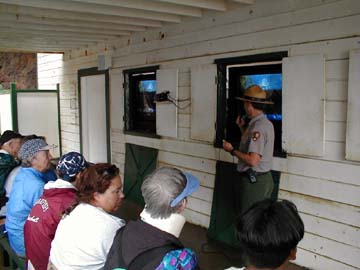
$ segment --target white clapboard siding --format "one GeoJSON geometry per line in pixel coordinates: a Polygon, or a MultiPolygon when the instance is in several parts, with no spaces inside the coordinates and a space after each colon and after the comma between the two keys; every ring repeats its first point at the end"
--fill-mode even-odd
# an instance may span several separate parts
{"type": "Polygon", "coordinates": [[[190,135],[191,139],[202,141],[213,142],[215,137],[216,106],[217,87],[216,82],[216,74],[217,70],[216,65],[206,65],[204,66],[197,66],[191,68],[191,129],[190,135]]]}
{"type": "Polygon", "coordinates": [[[327,121],[326,124],[325,129],[326,127],[325,136],[326,141],[340,142],[344,143],[345,141],[346,134],[345,130],[346,124],[345,122],[331,121],[327,121]]]}
{"type": "MultiPolygon", "coordinates": [[[[356,207],[349,205],[338,203],[328,200],[323,200],[318,198],[300,194],[294,193],[288,191],[280,190],[279,193],[279,198],[288,200],[293,201],[301,212],[307,214],[345,224],[352,226],[358,227],[359,222],[360,218],[360,213],[356,207]]],[[[311,227],[307,227],[308,232],[313,230],[311,227]]]]}
{"type": "Polygon", "coordinates": [[[360,174],[360,166],[357,164],[348,164],[348,163],[325,160],[318,159],[314,159],[299,157],[293,157],[289,156],[286,160],[285,166],[281,167],[281,171],[295,174],[305,176],[325,179],[359,186],[360,184],[358,177],[360,174]]]}
{"type": "Polygon", "coordinates": [[[170,98],[174,99],[175,105],[171,102],[158,102],[156,105],[156,131],[158,135],[170,137],[177,137],[177,128],[178,96],[178,69],[159,69],[156,74],[157,86],[156,93],[159,93],[169,91],[170,98]]]}
{"type": "Polygon", "coordinates": [[[352,266],[356,268],[360,268],[360,249],[335,241],[322,237],[320,237],[314,234],[305,233],[304,238],[299,242],[298,246],[309,251],[331,258],[335,260],[343,262],[345,264],[352,266]]]}
{"type": "Polygon", "coordinates": [[[215,151],[216,151],[212,145],[206,144],[201,144],[192,142],[180,141],[176,140],[162,139],[160,143],[160,149],[182,154],[190,156],[200,157],[210,159],[215,159],[215,151]]]}
{"type": "Polygon", "coordinates": [[[297,259],[293,262],[296,264],[306,267],[310,269],[323,270],[335,269],[348,270],[358,270],[358,268],[345,264],[340,261],[335,260],[331,258],[317,254],[311,251],[298,247],[297,252],[297,259]]]}
{"type": "Polygon", "coordinates": [[[188,199],[188,201],[186,207],[191,210],[196,211],[203,214],[210,215],[211,211],[211,203],[208,202],[203,200],[198,199],[193,196],[189,196],[188,199]]]}
{"type": "Polygon", "coordinates": [[[109,74],[110,80],[109,85],[110,83],[110,96],[109,100],[110,104],[109,103],[110,109],[110,127],[112,128],[123,129],[124,125],[123,117],[124,113],[124,107],[123,76],[122,71],[118,69],[110,69],[109,74]]]}
{"type": "Polygon", "coordinates": [[[348,89],[347,117],[346,140],[346,159],[356,161],[360,161],[360,102],[360,87],[359,89],[360,81],[360,50],[355,50],[350,52],[349,70],[348,89]]]}
{"type": "Polygon", "coordinates": [[[345,143],[343,142],[338,142],[326,141],[325,146],[325,152],[324,159],[328,160],[337,161],[343,161],[345,157],[345,143]]]}
{"type": "Polygon", "coordinates": [[[185,208],[185,209],[182,213],[186,218],[187,221],[192,223],[193,224],[199,225],[206,228],[209,227],[210,221],[210,216],[208,215],[203,214],[196,211],[190,210],[192,209],[185,208]]]}
{"type": "Polygon", "coordinates": [[[212,192],[214,187],[215,179],[215,175],[213,174],[206,173],[181,167],[176,165],[177,164],[173,164],[165,162],[158,162],[158,166],[160,167],[169,166],[180,169],[181,171],[185,171],[190,173],[197,177],[199,181],[201,186],[210,188],[211,192],[211,194],[209,191],[209,196],[208,198],[204,198],[204,200],[211,201],[212,201],[212,192]]]}
{"type": "Polygon", "coordinates": [[[324,115],[325,83],[325,60],[323,55],[307,55],[305,56],[296,56],[283,59],[283,96],[282,107],[283,117],[283,147],[288,153],[308,155],[309,156],[324,156],[324,115]]]}
{"type": "Polygon", "coordinates": [[[316,235],[349,245],[356,248],[360,247],[360,231],[358,227],[346,225],[347,224],[342,224],[336,221],[329,220],[302,213],[301,212],[301,217],[305,225],[305,229],[309,232],[316,235]]]}
{"type": "Polygon", "coordinates": [[[172,164],[177,164],[177,165],[182,167],[209,173],[215,174],[216,166],[216,162],[212,160],[209,160],[201,158],[189,156],[162,151],[159,151],[158,160],[161,162],[166,162],[172,164]]]}
{"type": "Polygon", "coordinates": [[[190,128],[190,114],[179,114],[178,117],[178,127],[186,128],[190,128]]]}
{"type": "Polygon", "coordinates": [[[283,173],[282,172],[280,182],[280,189],[303,194],[312,195],[310,196],[321,198],[338,202],[347,203],[356,206],[360,206],[360,196],[357,195],[360,194],[360,186],[356,186],[340,183],[318,178],[307,177],[283,173]]]}

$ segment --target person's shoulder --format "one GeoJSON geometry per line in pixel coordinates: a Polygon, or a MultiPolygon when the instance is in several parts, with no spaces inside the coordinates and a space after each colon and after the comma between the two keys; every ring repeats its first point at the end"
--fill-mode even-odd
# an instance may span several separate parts
{"type": "Polygon", "coordinates": [[[18,165],[18,163],[13,156],[7,153],[0,152],[0,166],[3,167],[9,167],[18,165]]]}
{"type": "Polygon", "coordinates": [[[254,129],[262,130],[265,131],[269,129],[269,128],[273,128],[273,125],[271,121],[264,115],[265,116],[258,119],[258,120],[254,122],[254,129]]]}

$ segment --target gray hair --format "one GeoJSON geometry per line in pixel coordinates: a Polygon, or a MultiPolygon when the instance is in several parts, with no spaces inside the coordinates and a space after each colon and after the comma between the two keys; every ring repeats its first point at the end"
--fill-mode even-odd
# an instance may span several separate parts
{"type": "Polygon", "coordinates": [[[34,156],[30,157],[29,157],[21,160],[21,166],[24,167],[28,168],[32,166],[32,161],[34,158],[34,156]]]}
{"type": "Polygon", "coordinates": [[[171,214],[176,212],[181,205],[180,203],[174,207],[170,206],[172,200],[174,200],[184,189],[186,185],[186,178],[181,171],[175,168],[163,167],[156,170],[145,179],[141,187],[141,191],[145,201],[146,206],[145,207],[147,211],[154,218],[168,218],[171,214]]]}

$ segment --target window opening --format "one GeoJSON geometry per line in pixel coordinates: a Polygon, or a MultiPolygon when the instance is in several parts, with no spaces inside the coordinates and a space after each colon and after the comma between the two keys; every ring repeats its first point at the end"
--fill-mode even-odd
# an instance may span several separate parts
{"type": "Polygon", "coordinates": [[[149,68],[145,68],[141,70],[130,70],[124,71],[124,75],[125,81],[124,85],[125,91],[125,130],[150,134],[156,134],[156,104],[154,98],[157,88],[156,73],[157,67],[151,67],[149,68]]]}
{"type": "Polygon", "coordinates": [[[265,59],[270,61],[262,61],[261,55],[251,57],[247,56],[244,63],[242,57],[234,59],[221,59],[216,61],[218,64],[218,105],[216,138],[215,147],[222,147],[222,139],[225,139],[237,147],[239,144],[241,137],[240,129],[236,126],[235,121],[238,115],[245,115],[242,102],[234,98],[242,95],[246,88],[252,85],[257,84],[267,92],[267,96],[274,102],[274,105],[266,106],[264,113],[273,124],[275,133],[274,156],[284,157],[285,153],[282,148],[281,144],[282,126],[282,65],[281,58],[287,55],[275,53],[273,58],[267,53],[265,59]]]}

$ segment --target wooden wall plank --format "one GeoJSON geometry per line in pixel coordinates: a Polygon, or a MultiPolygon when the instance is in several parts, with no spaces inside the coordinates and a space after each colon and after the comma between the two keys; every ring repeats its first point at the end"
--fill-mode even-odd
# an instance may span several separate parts
{"type": "Polygon", "coordinates": [[[313,234],[346,244],[355,248],[358,248],[360,245],[360,232],[358,227],[342,224],[338,222],[316,217],[311,215],[305,214],[301,214],[301,217],[304,222],[306,230],[307,231],[313,234]]]}
{"type": "MultiPolygon", "coordinates": [[[[293,193],[285,190],[279,190],[279,198],[289,200],[294,202],[297,206],[300,212],[315,216],[352,226],[358,227],[359,222],[360,218],[360,213],[357,207],[319,198],[309,196],[297,193],[293,193]]],[[[307,228],[310,232],[313,229],[307,228]]]]}
{"type": "Polygon", "coordinates": [[[356,270],[359,269],[332,259],[328,257],[322,256],[318,254],[314,254],[314,253],[302,248],[298,248],[297,254],[297,258],[295,262],[297,264],[301,265],[310,269],[323,270],[335,269],[348,270],[356,270]]]}
{"type": "Polygon", "coordinates": [[[337,261],[340,261],[345,264],[349,265],[355,268],[360,268],[360,262],[358,258],[360,257],[360,249],[338,242],[325,238],[320,237],[316,235],[308,233],[306,233],[303,239],[298,246],[314,253],[319,254],[337,261]]]}
{"type": "Polygon", "coordinates": [[[358,179],[358,175],[360,175],[360,166],[357,164],[348,164],[343,162],[339,162],[326,160],[305,158],[299,157],[291,157],[291,156],[287,158],[285,167],[282,167],[282,171],[299,175],[318,178],[325,179],[342,183],[350,184],[359,186],[360,184],[358,179]]]}
{"type": "Polygon", "coordinates": [[[280,189],[293,192],[310,195],[311,196],[348,204],[356,206],[360,206],[360,196],[357,195],[360,194],[360,186],[349,185],[341,183],[335,182],[330,181],[317,178],[307,177],[282,173],[280,183],[280,189]]]}
{"type": "Polygon", "coordinates": [[[189,221],[193,224],[199,225],[203,227],[208,228],[210,223],[210,217],[207,215],[202,214],[196,211],[194,211],[190,209],[185,208],[185,209],[183,212],[184,216],[186,217],[187,221],[189,221]]]}
{"type": "Polygon", "coordinates": [[[192,169],[204,172],[215,174],[216,165],[216,161],[195,157],[182,155],[169,152],[161,151],[159,151],[158,159],[159,161],[180,166],[186,168],[192,169]]]}

